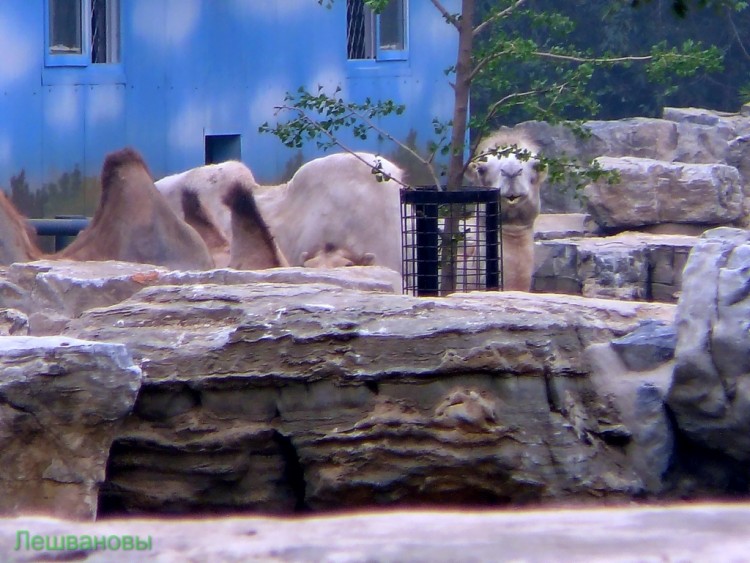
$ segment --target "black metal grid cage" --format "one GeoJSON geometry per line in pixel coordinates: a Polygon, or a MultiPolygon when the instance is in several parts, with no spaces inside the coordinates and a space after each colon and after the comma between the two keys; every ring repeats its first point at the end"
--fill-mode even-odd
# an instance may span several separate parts
{"type": "Polygon", "coordinates": [[[465,188],[455,191],[442,191],[433,186],[403,188],[401,191],[402,247],[403,265],[403,288],[405,293],[421,296],[445,295],[455,291],[494,290],[502,289],[502,246],[500,224],[500,203],[499,190],[494,188],[465,188]]]}

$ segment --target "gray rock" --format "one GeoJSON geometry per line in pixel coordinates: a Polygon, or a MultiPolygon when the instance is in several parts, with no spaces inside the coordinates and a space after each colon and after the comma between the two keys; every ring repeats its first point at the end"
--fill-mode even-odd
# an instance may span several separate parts
{"type": "Polygon", "coordinates": [[[134,411],[114,444],[104,505],[132,511],[247,510],[286,511],[303,506],[318,509],[406,503],[451,504],[628,497],[643,490],[642,480],[625,464],[621,435],[628,432],[593,390],[582,351],[589,344],[628,334],[648,317],[671,322],[673,306],[518,293],[462,294],[435,300],[348,290],[327,285],[258,284],[243,285],[152,286],[117,305],[88,311],[69,323],[65,334],[125,344],[142,365],[146,379],[134,411]]]}
{"type": "Polygon", "coordinates": [[[141,381],[141,370],[134,365],[124,346],[117,344],[87,342],[67,337],[7,337],[0,337],[0,464],[3,469],[0,479],[0,513],[10,515],[22,512],[42,513],[79,519],[92,519],[96,516],[99,488],[103,482],[111,444],[126,415],[132,410],[141,381]]]}
{"type": "Polygon", "coordinates": [[[721,164],[685,164],[630,157],[616,158],[602,156],[598,160],[603,169],[618,171],[620,178],[619,183],[611,185],[602,180],[588,185],[585,190],[589,213],[602,228],[623,230],[666,222],[708,225],[728,225],[739,220],[742,214],[743,196],[738,170],[733,167],[721,164]]]}
{"type": "Polygon", "coordinates": [[[665,362],[669,361],[673,358],[676,344],[676,332],[674,326],[652,321],[646,321],[633,332],[625,336],[612,340],[612,346],[628,368],[635,371],[641,371],[653,369],[665,362]]]}
{"type": "Polygon", "coordinates": [[[29,320],[27,316],[21,312],[14,309],[0,309],[0,336],[23,336],[28,335],[29,327],[29,320]]]}
{"type": "Polygon", "coordinates": [[[625,232],[614,236],[558,239],[537,241],[535,249],[535,268],[533,280],[534,291],[634,300],[652,300],[671,303],[676,302],[681,288],[682,271],[690,251],[699,238],[685,235],[659,235],[636,232],[625,232]]]}
{"type": "Polygon", "coordinates": [[[611,344],[604,343],[590,346],[586,351],[586,356],[592,365],[592,380],[600,396],[606,397],[610,403],[612,412],[617,412],[630,434],[625,450],[629,466],[633,468],[643,481],[646,490],[654,495],[665,491],[665,477],[673,459],[675,444],[674,432],[664,404],[664,396],[669,386],[673,366],[673,362],[663,362],[650,371],[629,369],[611,344]]]}
{"type": "MultiPolygon", "coordinates": [[[[747,116],[692,108],[664,108],[664,119],[642,118],[632,118],[610,121],[589,121],[584,124],[591,134],[586,137],[578,137],[568,128],[563,125],[554,126],[543,122],[525,122],[516,126],[516,130],[522,132],[542,148],[541,152],[546,156],[565,156],[577,159],[583,166],[600,156],[619,157],[639,157],[663,161],[702,164],[733,163],[729,161],[730,142],[738,136],[750,134],[750,120],[747,116]]],[[[572,182],[565,182],[561,184],[547,185],[542,191],[542,208],[545,213],[574,213],[586,211],[585,204],[572,182]]]]}
{"type": "Polygon", "coordinates": [[[247,561],[302,562],[339,561],[437,562],[543,561],[547,562],[672,561],[745,561],[750,547],[745,524],[750,518],[750,508],[746,503],[718,504],[690,504],[671,505],[541,510],[480,511],[398,511],[337,514],[323,517],[268,518],[260,517],[108,520],[85,524],[63,520],[23,517],[4,521],[0,527],[0,549],[8,562],[81,557],[90,563],[152,559],[166,563],[190,561],[242,562],[247,561]],[[56,540],[71,536],[78,540],[83,536],[137,539],[143,548],[151,537],[150,549],[139,551],[110,550],[38,552],[25,546],[33,538],[56,540]]]}
{"type": "Polygon", "coordinates": [[[742,216],[739,223],[743,227],[747,227],[750,220],[750,134],[746,134],[737,137],[729,142],[726,160],[727,164],[737,168],[741,178],[743,189],[743,209],[742,216]]]}
{"type": "Polygon", "coordinates": [[[750,460],[750,337],[750,301],[748,290],[750,286],[750,232],[736,229],[720,228],[706,232],[693,250],[683,275],[683,293],[678,305],[676,362],[673,381],[668,397],[668,404],[675,414],[680,430],[696,442],[743,462],[750,460]]]}
{"type": "Polygon", "coordinates": [[[383,267],[358,267],[331,269],[283,268],[258,271],[243,271],[224,269],[201,272],[173,272],[157,266],[111,261],[97,262],[47,261],[12,264],[4,273],[5,279],[0,279],[0,307],[17,308],[28,315],[31,334],[39,336],[59,334],[69,319],[77,317],[84,311],[121,302],[146,287],[154,285],[186,285],[212,283],[231,285],[253,283],[325,283],[359,290],[395,293],[401,293],[401,278],[398,273],[383,267]]]}

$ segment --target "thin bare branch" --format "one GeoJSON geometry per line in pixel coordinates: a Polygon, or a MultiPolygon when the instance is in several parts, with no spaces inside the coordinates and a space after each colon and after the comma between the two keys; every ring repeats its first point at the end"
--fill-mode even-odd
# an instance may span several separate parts
{"type": "Polygon", "coordinates": [[[497,52],[480,60],[476,63],[469,76],[469,80],[473,81],[475,78],[484,67],[492,61],[496,59],[506,55],[511,52],[506,50],[505,51],[497,52]]]}
{"type": "Polygon", "coordinates": [[[506,17],[524,4],[527,0],[517,0],[513,5],[495,14],[491,17],[487,19],[475,27],[473,33],[475,37],[477,36],[487,27],[493,22],[506,17]]]}
{"type": "Polygon", "coordinates": [[[578,63],[612,63],[635,62],[640,62],[652,60],[653,56],[649,55],[639,56],[607,57],[595,58],[582,57],[546,52],[536,51],[531,54],[539,57],[578,63]]]}
{"type": "Polygon", "coordinates": [[[419,153],[386,131],[366,116],[354,110],[349,109],[349,113],[355,116],[363,122],[374,131],[408,153],[429,170],[430,174],[436,185],[440,186],[440,182],[429,160],[424,159],[419,153]]]}
{"type": "Polygon", "coordinates": [[[445,19],[448,22],[452,25],[458,30],[460,30],[460,24],[457,18],[446,9],[439,0],[431,0],[432,3],[445,19]]]}
{"type": "Polygon", "coordinates": [[[738,45],[745,57],[750,59],[750,55],[746,49],[743,43],[742,39],[733,19],[731,13],[730,9],[726,6],[725,12],[733,34],[738,45]]]}

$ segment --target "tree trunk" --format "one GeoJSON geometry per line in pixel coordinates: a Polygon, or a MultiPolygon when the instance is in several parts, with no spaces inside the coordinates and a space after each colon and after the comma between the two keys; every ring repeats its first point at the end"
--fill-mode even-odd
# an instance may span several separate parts
{"type": "MultiPolygon", "coordinates": [[[[473,31],[475,0],[462,0],[462,9],[459,27],[459,40],[454,91],[454,108],[450,149],[450,157],[446,189],[451,190],[459,190],[463,182],[465,144],[466,140],[472,65],[473,31]]],[[[454,291],[456,282],[456,246],[455,237],[459,223],[450,212],[444,222],[441,240],[442,251],[441,262],[441,294],[445,295],[454,291]]]]}
{"type": "Polygon", "coordinates": [[[469,112],[469,101],[472,67],[473,29],[475,6],[475,0],[462,0],[462,9],[459,30],[459,41],[454,92],[454,108],[450,149],[451,149],[447,183],[447,190],[460,189],[463,180],[465,148],[467,131],[467,123],[469,112]]]}

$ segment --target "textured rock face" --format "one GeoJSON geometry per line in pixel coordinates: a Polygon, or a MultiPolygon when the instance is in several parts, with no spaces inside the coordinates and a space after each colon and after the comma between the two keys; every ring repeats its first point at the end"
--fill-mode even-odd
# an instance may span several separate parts
{"type": "Polygon", "coordinates": [[[28,319],[26,315],[21,312],[14,309],[5,308],[7,309],[0,309],[0,336],[21,336],[28,335],[28,319]]]}
{"type": "Polygon", "coordinates": [[[545,240],[536,243],[533,291],[564,293],[589,297],[599,297],[632,300],[653,300],[661,302],[676,303],[681,288],[682,271],[691,250],[699,238],[685,235],[655,235],[646,233],[626,232],[615,236],[545,240]]]}
{"type": "Polygon", "coordinates": [[[459,295],[439,300],[360,292],[320,285],[257,284],[245,286],[152,286],[118,305],[88,311],[70,323],[66,333],[89,339],[124,342],[142,364],[146,378],[134,411],[113,446],[103,506],[114,511],[264,510],[428,503],[495,503],[628,496],[643,490],[643,482],[627,465],[623,446],[629,435],[610,406],[597,398],[583,354],[585,346],[631,332],[645,318],[671,319],[673,307],[521,293],[459,295]]]}
{"type": "Polygon", "coordinates": [[[49,337],[43,338],[0,336],[0,465],[2,472],[0,479],[0,513],[8,515],[24,510],[82,519],[92,519],[96,516],[99,488],[104,479],[110,446],[125,417],[132,409],[141,381],[141,370],[134,365],[123,345],[86,342],[66,337],[49,337]]]}
{"type": "MultiPolygon", "coordinates": [[[[658,160],[665,163],[726,164],[739,168],[745,193],[745,217],[750,209],[750,178],[743,163],[750,160],[750,143],[740,141],[750,133],[750,116],[743,114],[728,114],[693,108],[665,108],[663,119],[635,118],[611,121],[590,121],[585,124],[592,134],[585,138],[578,138],[563,126],[553,126],[543,122],[530,122],[519,124],[516,128],[542,147],[542,153],[551,156],[564,155],[577,158],[586,163],[600,156],[619,157],[637,157],[658,160]]],[[[572,185],[548,185],[542,191],[542,208],[545,213],[578,212],[585,210],[585,205],[576,195],[572,185]]]]}
{"type": "Polygon", "coordinates": [[[175,272],[151,265],[109,261],[100,262],[38,261],[11,265],[0,277],[0,307],[15,308],[29,316],[29,333],[37,336],[59,334],[69,320],[92,308],[110,305],[123,301],[145,287],[156,285],[222,284],[231,285],[261,282],[272,283],[329,283],[337,286],[368,291],[401,293],[401,275],[384,267],[356,267],[331,270],[296,268],[282,268],[258,271],[240,271],[228,269],[199,272],[175,272]]]}
{"type": "Polygon", "coordinates": [[[166,563],[190,561],[244,562],[249,561],[299,562],[346,561],[451,562],[541,561],[550,562],[583,561],[591,562],[624,561],[745,561],[750,547],[746,524],[750,516],[748,504],[692,504],[667,506],[537,511],[512,510],[507,512],[395,511],[288,519],[255,517],[211,519],[111,520],[86,524],[28,517],[0,521],[0,551],[6,556],[5,561],[82,560],[92,563],[151,559],[166,563]],[[138,542],[141,551],[85,550],[37,551],[27,548],[25,542],[67,539],[79,541],[82,537],[105,538],[117,545],[123,537],[138,542]]]}
{"type": "Polygon", "coordinates": [[[705,233],[694,249],[685,269],[683,281],[683,295],[678,306],[676,321],[677,333],[676,364],[667,402],[674,412],[680,429],[696,442],[745,463],[750,459],[750,328],[750,298],[747,291],[750,286],[750,234],[743,230],[720,228],[705,233]]]}
{"type": "Polygon", "coordinates": [[[620,176],[620,182],[612,185],[602,181],[591,184],[585,189],[589,211],[596,222],[603,228],[620,230],[668,222],[707,225],[725,225],[734,223],[741,217],[743,208],[743,196],[739,173],[736,168],[721,164],[695,164],[673,163],[633,157],[599,157],[598,161],[604,170],[617,170],[620,176]]]}

